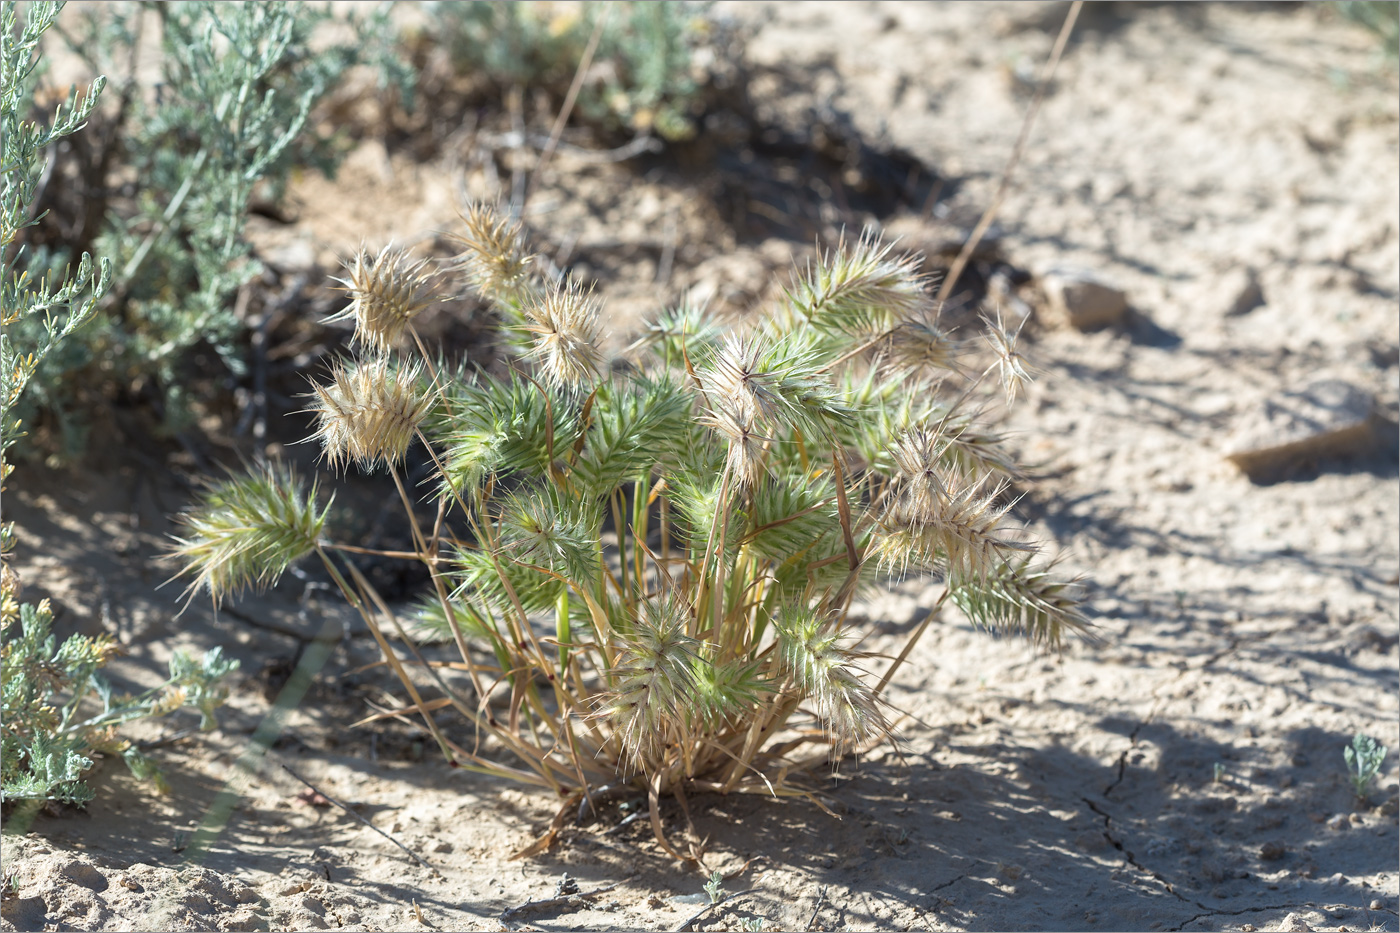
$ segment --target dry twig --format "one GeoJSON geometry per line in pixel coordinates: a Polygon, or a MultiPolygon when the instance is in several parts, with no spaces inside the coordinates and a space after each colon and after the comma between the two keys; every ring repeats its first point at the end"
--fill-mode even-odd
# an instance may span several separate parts
{"type": "Polygon", "coordinates": [[[618,888],[633,876],[629,876],[623,880],[586,892],[578,892],[532,901],[503,911],[499,918],[504,921],[528,911],[562,907],[578,909],[584,906],[583,902],[618,888]]]}
{"type": "Polygon", "coordinates": [[[673,929],[675,933],[682,933],[691,929],[692,925],[700,920],[711,911],[735,899],[751,893],[752,888],[744,891],[736,892],[708,904],[673,929]]]}
{"type": "Polygon", "coordinates": [[[938,304],[942,304],[949,296],[960,275],[989,227],[1009,188],[1011,176],[1026,146],[1031,128],[1057,68],[1067,41],[1083,5],[1083,0],[1074,0],[1055,43],[1035,96],[1023,121],[1017,141],[1001,177],[996,194],[944,278],[937,297],[938,304]]]}
{"type": "Polygon", "coordinates": [[[308,788],[391,842],[405,852],[416,862],[436,875],[441,876],[437,869],[389,834],[375,826],[365,818],[345,804],[332,797],[301,776],[287,765],[281,764],[282,768],[289,774],[308,788]]]}

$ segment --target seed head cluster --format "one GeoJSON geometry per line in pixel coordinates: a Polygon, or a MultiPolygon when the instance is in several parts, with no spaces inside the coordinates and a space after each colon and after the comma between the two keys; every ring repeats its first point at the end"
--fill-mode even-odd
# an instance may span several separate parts
{"type": "Polygon", "coordinates": [[[626,758],[634,770],[643,769],[684,723],[696,687],[693,669],[702,645],[685,631],[688,614],[682,602],[665,598],[643,605],[636,629],[629,638],[614,674],[618,683],[616,690],[605,696],[599,714],[610,721],[621,738],[626,758]]]}
{"type": "Polygon", "coordinates": [[[501,305],[519,305],[532,286],[530,273],[531,257],[526,251],[520,223],[504,217],[485,205],[473,204],[463,216],[465,234],[457,238],[465,249],[458,259],[477,290],[486,298],[501,305]]]}
{"type": "Polygon", "coordinates": [[[381,355],[390,352],[411,320],[437,300],[432,288],[433,276],[426,271],[427,260],[413,262],[406,253],[385,247],[376,257],[363,251],[345,265],[350,277],[340,280],[351,299],[350,305],[329,320],[352,320],[356,323],[354,339],[381,355]]]}
{"type": "Polygon", "coordinates": [[[984,580],[1016,553],[1034,549],[997,533],[1012,505],[1003,501],[1006,483],[987,474],[970,477],[942,465],[941,458],[947,446],[937,430],[917,426],[900,437],[889,450],[896,469],[888,499],[879,519],[885,531],[876,547],[883,567],[902,572],[911,564],[928,569],[941,568],[951,581],[984,580]]]}
{"type": "Polygon", "coordinates": [[[834,619],[823,619],[809,612],[790,609],[780,614],[776,621],[779,663],[797,687],[815,700],[816,711],[828,731],[842,743],[857,743],[886,734],[889,728],[878,698],[861,677],[852,653],[845,647],[834,619]]]}
{"type": "Polygon", "coordinates": [[[324,386],[313,383],[317,424],[313,437],[320,440],[325,458],[334,469],[352,461],[368,472],[380,464],[387,467],[402,459],[419,425],[433,405],[433,395],[419,388],[419,368],[415,366],[394,367],[385,359],[362,364],[341,363],[334,369],[331,383],[324,386]]]}
{"type": "Polygon", "coordinates": [[[602,368],[603,358],[598,345],[600,327],[597,300],[572,283],[552,287],[540,297],[524,307],[525,322],[523,328],[531,337],[532,346],[526,357],[534,360],[548,379],[558,387],[577,387],[594,380],[602,368]]]}

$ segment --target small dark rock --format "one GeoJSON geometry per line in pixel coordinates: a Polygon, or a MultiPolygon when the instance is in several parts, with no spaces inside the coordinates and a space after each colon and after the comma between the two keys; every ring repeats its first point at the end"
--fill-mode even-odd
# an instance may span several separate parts
{"type": "Polygon", "coordinates": [[[1287,853],[1287,849],[1283,843],[1274,841],[1264,843],[1260,850],[1260,858],[1265,861],[1275,861],[1283,859],[1287,853]]]}
{"type": "Polygon", "coordinates": [[[1255,271],[1251,269],[1243,269],[1232,274],[1224,283],[1226,294],[1234,294],[1225,310],[1225,316],[1241,316],[1265,304],[1263,293],[1255,271]]]}

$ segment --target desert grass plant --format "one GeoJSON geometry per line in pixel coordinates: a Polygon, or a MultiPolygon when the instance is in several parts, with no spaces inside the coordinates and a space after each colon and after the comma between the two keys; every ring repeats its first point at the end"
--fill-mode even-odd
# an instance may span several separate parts
{"type": "MultiPolygon", "coordinates": [[[[47,599],[35,605],[20,602],[20,583],[7,562],[16,540],[12,521],[0,525],[0,551],[6,561],[0,571],[0,799],[9,814],[16,805],[34,805],[47,801],[82,803],[93,796],[83,779],[95,753],[121,757],[137,776],[161,779],[154,762],[118,732],[121,725],[136,719],[165,715],[187,707],[198,709],[205,728],[213,726],[212,711],[225,696],[220,680],[236,666],[215,649],[196,660],[178,652],[171,660],[168,681],[137,696],[118,696],[99,670],[120,649],[111,637],[73,635],[60,642],[52,632],[52,613],[47,599]]],[[[82,95],[75,90],[46,123],[27,118],[34,110],[32,77],[38,64],[41,39],[57,18],[62,3],[30,3],[21,24],[15,3],[0,3],[0,135],[4,151],[0,162],[0,246],[4,266],[0,276],[0,472],[0,483],[11,476],[10,450],[23,434],[15,408],[40,365],[92,317],[111,280],[111,264],[84,253],[77,270],[32,275],[23,234],[43,221],[35,200],[51,165],[49,147],[81,130],[105,85],[100,77],[82,95]]]]}
{"type": "Polygon", "coordinates": [[[400,311],[363,307],[377,295],[419,294],[421,269],[403,257],[351,261],[350,288],[362,358],[340,362],[311,391],[314,437],[331,467],[389,471],[409,518],[414,550],[384,555],[422,561],[431,575],[432,590],[411,620],[403,620],[370,587],[354,561],[365,550],[327,540],[321,528],[326,506],[278,468],[228,478],[192,508],[174,553],[190,576],[217,601],[244,584],[267,583],[298,556],[315,556],[361,613],[410,699],[397,716],[419,715],[451,762],[553,791],[565,802],[552,830],[526,852],[546,847],[570,812],[630,787],[649,796],[654,834],[669,853],[686,858],[664,834],[657,801],[697,790],[810,796],[801,775],[832,757],[890,740],[895,716],[883,694],[928,624],[949,599],[978,625],[1052,647],[1086,627],[1073,582],[1056,574],[1011,515],[1011,484],[1023,476],[988,423],[1028,373],[1014,334],[992,321],[990,341],[961,340],[942,328],[917,265],[870,237],[839,245],[798,274],[774,313],[725,329],[688,305],[660,314],[624,359],[609,364],[599,347],[600,312],[592,294],[540,276],[519,225],[481,206],[467,214],[459,269],[497,311],[510,358],[508,371],[496,376],[468,363],[450,367],[426,348],[400,311]],[[848,610],[864,588],[915,572],[934,575],[944,585],[936,606],[893,659],[869,654],[848,610]],[[402,466],[417,442],[436,469],[425,494],[436,519],[420,521],[402,466]],[[427,662],[406,632],[456,644],[456,660],[427,662]],[[469,739],[448,734],[431,713],[449,706],[466,719],[469,739]],[[401,340],[372,332],[387,317],[401,340]]]}

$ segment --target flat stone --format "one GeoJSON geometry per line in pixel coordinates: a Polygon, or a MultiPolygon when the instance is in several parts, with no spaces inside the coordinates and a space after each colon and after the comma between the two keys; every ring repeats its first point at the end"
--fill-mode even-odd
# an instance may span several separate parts
{"type": "Polygon", "coordinates": [[[1244,416],[1227,447],[1226,458],[1256,481],[1272,479],[1290,468],[1318,459],[1351,457],[1369,452],[1377,443],[1380,425],[1374,396],[1342,380],[1325,380],[1313,383],[1297,391],[1280,393],[1268,399],[1244,416]]]}
{"type": "Polygon", "coordinates": [[[1084,331],[1115,325],[1121,322],[1128,306],[1127,295],[1090,272],[1082,270],[1055,270],[1044,275],[1040,281],[1047,299],[1049,315],[1057,322],[1084,331]]]}

